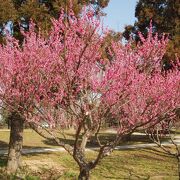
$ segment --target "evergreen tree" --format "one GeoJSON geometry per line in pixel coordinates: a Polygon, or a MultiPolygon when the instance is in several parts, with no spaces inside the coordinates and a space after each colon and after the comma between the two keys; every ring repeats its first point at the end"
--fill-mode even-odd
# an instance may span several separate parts
{"type": "Polygon", "coordinates": [[[169,35],[169,37],[170,41],[168,45],[168,50],[165,57],[166,60],[172,59],[176,59],[175,58],[176,55],[180,56],[180,5],[179,0],[139,0],[139,1],[136,6],[135,12],[135,16],[137,19],[133,26],[131,25],[126,26],[123,35],[126,39],[128,39],[132,36],[137,43],[139,40],[138,31],[140,31],[145,35],[147,35],[148,29],[147,27],[149,26],[150,20],[152,20],[153,28],[153,33],[159,32],[160,34],[165,33],[169,35]]]}
{"type": "Polygon", "coordinates": [[[55,0],[0,0],[0,42],[2,42],[4,33],[4,29],[5,25],[9,22],[11,22],[11,26],[13,23],[13,30],[12,28],[15,38],[22,40],[22,36],[20,34],[20,29],[19,25],[25,29],[28,29],[28,25],[31,18],[37,25],[37,28],[41,28],[41,31],[46,35],[51,26],[51,18],[59,18],[60,8],[64,8],[67,12],[69,8],[73,10],[77,16],[80,14],[82,8],[86,5],[90,5],[94,8],[95,14],[98,14],[103,15],[102,10],[104,8],[108,5],[109,1],[110,0],[55,0]]]}

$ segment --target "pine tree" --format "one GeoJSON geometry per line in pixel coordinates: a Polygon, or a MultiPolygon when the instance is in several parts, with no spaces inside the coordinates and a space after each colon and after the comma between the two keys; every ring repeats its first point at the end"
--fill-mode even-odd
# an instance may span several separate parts
{"type": "Polygon", "coordinates": [[[4,41],[3,40],[4,30],[4,26],[9,22],[14,25],[13,26],[13,33],[16,38],[20,40],[23,38],[20,34],[20,26],[28,30],[28,26],[30,19],[33,19],[37,26],[37,30],[39,27],[43,33],[46,35],[51,26],[51,18],[58,18],[60,13],[60,9],[62,8],[66,9],[67,12],[69,10],[67,9],[72,9],[75,13],[75,15],[79,15],[83,7],[83,6],[90,5],[94,8],[95,14],[99,14],[103,15],[102,10],[104,8],[108,5],[109,1],[110,0],[56,0],[0,0],[0,42],[4,41]]]}
{"type": "Polygon", "coordinates": [[[164,33],[168,34],[170,40],[168,45],[168,49],[165,58],[166,60],[175,59],[176,55],[180,56],[180,5],[179,0],[139,0],[139,1],[136,6],[135,12],[135,16],[137,20],[132,27],[131,25],[126,26],[123,35],[126,39],[129,39],[132,35],[136,42],[140,41],[139,40],[138,31],[140,31],[145,35],[147,35],[148,29],[147,27],[149,26],[150,20],[152,20],[153,28],[153,33],[157,32],[161,34],[164,33]]]}

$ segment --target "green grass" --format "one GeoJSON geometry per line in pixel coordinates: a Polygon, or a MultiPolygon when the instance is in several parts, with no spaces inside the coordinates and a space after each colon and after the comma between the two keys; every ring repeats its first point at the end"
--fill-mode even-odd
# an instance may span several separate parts
{"type": "MultiPolygon", "coordinates": [[[[154,150],[147,149],[133,150],[128,150],[114,151],[113,154],[103,159],[100,163],[91,173],[91,180],[126,179],[152,179],[157,180],[161,179],[168,180],[177,180],[177,164],[176,159],[172,158],[161,152],[157,148],[154,150]]],[[[58,152],[54,153],[36,153],[24,155],[23,158],[24,165],[18,174],[21,178],[22,176],[24,180],[57,179],[68,180],[72,180],[77,179],[78,173],[78,167],[72,157],[65,152],[58,152]]],[[[54,143],[46,140],[33,131],[28,129],[24,130],[24,147],[57,147],[54,143]]],[[[0,131],[0,147],[7,148],[9,137],[9,131],[0,131]]],[[[122,144],[127,144],[142,143],[149,141],[147,137],[139,135],[133,135],[131,141],[122,144]]],[[[4,168],[6,164],[6,157],[0,157],[0,179],[4,180],[3,178],[4,168]]],[[[114,134],[103,131],[101,134],[101,138],[105,140],[113,138],[114,134]]],[[[73,130],[69,130],[65,132],[70,142],[74,135],[73,130]]],[[[87,159],[94,159],[97,153],[98,152],[87,152],[87,159]]],[[[6,176],[8,180],[10,179],[10,176],[6,176]]],[[[96,145],[91,143],[91,146],[96,145]]],[[[17,179],[15,176],[13,178],[17,179]]]]}
{"type": "MultiPolygon", "coordinates": [[[[25,148],[38,147],[52,147],[52,145],[47,143],[45,139],[39,135],[34,131],[30,129],[25,129],[23,135],[24,133],[23,139],[24,137],[23,141],[23,145],[25,148]]],[[[0,148],[6,148],[8,147],[9,139],[9,131],[7,130],[1,130],[0,128],[0,148]]]]}
{"type": "MultiPolygon", "coordinates": [[[[23,144],[24,148],[41,147],[58,147],[56,143],[52,140],[48,139],[45,139],[39,135],[34,131],[30,129],[25,129],[23,139],[24,137],[23,144]]],[[[120,144],[134,144],[151,142],[148,137],[141,135],[132,135],[130,141],[123,142],[120,144]]],[[[8,147],[9,139],[9,130],[5,129],[5,130],[0,129],[0,148],[6,148],[8,147]]],[[[101,132],[99,135],[100,138],[102,142],[105,142],[109,140],[111,141],[112,140],[115,138],[115,134],[111,132],[111,133],[105,131],[101,131],[101,132]]],[[[71,130],[66,130],[65,132],[67,140],[66,140],[68,143],[73,144],[74,134],[74,130],[70,129],[71,130]]],[[[95,137],[92,137],[90,142],[86,145],[89,147],[97,146],[97,142],[95,141],[95,137]]],[[[58,134],[59,138],[63,138],[62,135],[58,134]]]]}
{"type": "Polygon", "coordinates": [[[6,166],[6,157],[4,156],[0,156],[0,168],[6,166]]]}
{"type": "MultiPolygon", "coordinates": [[[[157,151],[158,149],[153,150],[149,149],[143,149],[139,150],[114,151],[111,155],[103,159],[100,163],[91,173],[91,180],[116,179],[157,179],[155,178],[161,179],[174,180],[178,179],[177,176],[177,164],[176,159],[172,158],[161,152],[157,151]]],[[[78,173],[78,167],[72,157],[65,152],[60,152],[58,153],[32,154],[27,155],[23,157],[24,163],[29,161],[30,167],[31,162],[35,161],[40,162],[45,159],[51,163],[54,162],[54,167],[50,168],[42,165],[44,169],[41,169],[41,172],[37,173],[32,173],[33,175],[38,176],[42,179],[46,177],[48,179],[50,175],[52,178],[66,180],[70,180],[77,179],[78,173]]],[[[97,153],[94,152],[88,152],[88,159],[94,159],[97,153]]],[[[43,164],[47,164],[45,160],[43,164]]]]}

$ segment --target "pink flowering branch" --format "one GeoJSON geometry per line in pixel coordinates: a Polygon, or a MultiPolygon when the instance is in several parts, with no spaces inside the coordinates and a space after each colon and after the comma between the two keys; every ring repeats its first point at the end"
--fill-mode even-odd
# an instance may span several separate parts
{"type": "Polygon", "coordinates": [[[17,41],[12,38],[8,39],[7,45],[0,47],[1,60],[0,65],[0,95],[1,101],[5,103],[10,111],[14,110],[23,116],[25,120],[35,124],[34,128],[38,132],[37,126],[43,121],[57,128],[63,129],[72,126],[75,130],[75,136],[73,145],[70,145],[56,136],[53,129],[44,129],[60,146],[65,148],[78,164],[80,169],[79,179],[85,177],[89,178],[89,171],[95,167],[103,157],[109,155],[125,135],[131,133],[140,127],[145,129],[158,123],[168,116],[174,118],[174,110],[179,107],[180,101],[180,76],[179,72],[176,68],[166,76],[162,76],[160,63],[165,52],[167,41],[164,37],[158,40],[158,36],[152,36],[151,27],[147,39],[141,37],[141,43],[134,49],[131,43],[124,45],[112,42],[112,47],[109,51],[112,57],[111,63],[102,58],[101,46],[103,45],[103,36],[99,35],[100,22],[88,13],[78,18],[74,17],[72,13],[67,22],[64,17],[62,12],[59,20],[52,20],[53,27],[47,39],[35,32],[33,23],[29,32],[24,33],[24,43],[20,47],[17,41]],[[109,122],[115,122],[114,128],[117,132],[114,140],[102,143],[98,135],[102,127],[109,122]],[[87,161],[85,157],[85,150],[88,142],[92,136],[95,136],[100,146],[98,156],[92,161],[87,161]]]}

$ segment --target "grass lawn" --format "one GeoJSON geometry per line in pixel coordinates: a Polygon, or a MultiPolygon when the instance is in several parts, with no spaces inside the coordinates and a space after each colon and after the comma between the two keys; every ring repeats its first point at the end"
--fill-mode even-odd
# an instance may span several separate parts
{"type": "MultiPolygon", "coordinates": [[[[23,140],[23,144],[24,148],[39,147],[52,147],[52,143],[50,143],[31,129],[25,129],[24,132],[23,140]]],[[[0,148],[6,148],[8,147],[9,139],[9,130],[5,129],[7,130],[1,130],[0,128],[0,148]]],[[[54,144],[53,146],[57,147],[55,146],[58,146],[54,144]]]]}
{"type": "MultiPolygon", "coordinates": [[[[23,144],[24,148],[41,147],[58,147],[54,141],[45,139],[39,135],[34,131],[31,129],[25,129],[23,139],[24,137],[23,144]]],[[[149,138],[144,135],[132,135],[131,138],[131,140],[127,142],[123,142],[120,144],[134,144],[150,142],[149,138]]],[[[6,148],[8,147],[9,139],[9,130],[5,129],[0,129],[0,148],[6,148]]],[[[101,140],[105,141],[111,139],[113,139],[116,133],[103,131],[100,133],[100,136],[101,140]]],[[[71,128],[70,130],[66,130],[65,133],[67,138],[66,142],[67,141],[72,144],[73,142],[74,132],[71,128]]],[[[87,145],[90,146],[95,146],[97,145],[94,140],[93,142],[94,137],[93,137],[91,142],[87,145]]],[[[58,136],[63,138],[62,135],[58,134],[60,135],[58,136]]]]}
{"type": "MultiPolygon", "coordinates": [[[[159,151],[156,147],[154,150],[150,149],[128,150],[115,151],[109,156],[102,160],[100,164],[91,172],[91,180],[106,180],[110,179],[114,180],[123,179],[141,179],[164,180],[177,180],[177,164],[176,159],[170,157],[163,153],[159,151]]],[[[55,153],[38,153],[23,155],[23,167],[19,173],[19,177],[24,177],[25,180],[62,180],[73,180],[77,179],[78,173],[78,167],[72,158],[65,152],[57,152],[55,153]]],[[[51,140],[46,140],[40,136],[32,130],[26,129],[24,132],[24,147],[28,148],[35,147],[57,147],[51,140]]],[[[9,131],[5,130],[0,130],[0,148],[7,148],[9,136],[9,131]]],[[[6,157],[0,155],[0,180],[7,180],[12,179],[4,174],[3,175],[3,170],[6,164],[6,157]]],[[[133,135],[131,140],[125,144],[131,144],[145,142],[149,141],[146,136],[138,135],[133,135]]],[[[101,135],[103,140],[111,138],[115,135],[113,133],[104,131],[101,135]]],[[[66,132],[69,141],[71,142],[74,135],[72,129],[66,132]]],[[[89,159],[93,159],[97,153],[92,151],[87,154],[89,159]]],[[[14,180],[18,178],[14,178],[14,180]]]]}
{"type": "MultiPolygon", "coordinates": [[[[131,180],[140,179],[163,180],[177,180],[177,163],[175,159],[168,156],[163,153],[158,151],[158,149],[153,150],[147,149],[142,149],[140,150],[135,150],[115,151],[109,156],[102,160],[100,164],[91,172],[91,180],[106,180],[110,179],[114,180],[123,179],[133,179],[131,180]]],[[[55,179],[64,180],[73,180],[77,179],[78,173],[78,167],[72,158],[65,152],[59,152],[55,153],[48,153],[34,154],[30,154],[23,156],[23,162],[24,166],[19,174],[22,177],[27,180],[38,180],[42,179],[46,180],[57,180],[55,179]]],[[[92,158],[95,156],[96,152],[88,152],[88,158],[92,158]]],[[[0,164],[1,170],[5,164],[1,159],[0,164]]]]}

